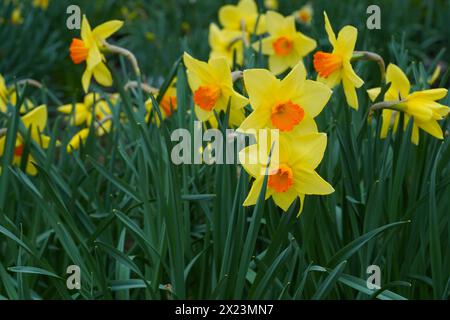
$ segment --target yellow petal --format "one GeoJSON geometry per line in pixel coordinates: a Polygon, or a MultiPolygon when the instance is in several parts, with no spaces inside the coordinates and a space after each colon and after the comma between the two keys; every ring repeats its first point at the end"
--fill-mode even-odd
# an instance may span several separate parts
{"type": "Polygon", "coordinates": [[[358,32],[356,28],[352,26],[344,26],[340,31],[338,35],[335,47],[336,52],[338,52],[343,55],[343,56],[345,60],[349,60],[351,57],[353,53],[355,46],[358,32]]]}
{"type": "Polygon", "coordinates": [[[280,81],[272,74],[268,70],[264,69],[248,69],[243,72],[245,87],[248,94],[251,106],[255,110],[259,108],[271,108],[278,98],[278,93],[280,86],[280,81]]]}
{"type": "Polygon", "coordinates": [[[83,15],[81,29],[81,37],[86,46],[86,47],[90,48],[94,46],[95,44],[94,38],[93,37],[91,28],[89,23],[85,15],[83,15]]]}
{"type": "Polygon", "coordinates": [[[414,92],[407,98],[410,99],[424,99],[436,101],[443,99],[447,94],[449,90],[442,88],[435,88],[437,89],[432,89],[414,92]]]}
{"type": "Polygon", "coordinates": [[[298,95],[293,98],[293,101],[301,106],[305,110],[308,115],[313,118],[317,116],[323,109],[328,102],[331,96],[332,92],[329,87],[322,83],[315,81],[310,80],[306,80],[303,84],[301,89],[298,93],[298,95]]]}
{"type": "Polygon", "coordinates": [[[269,68],[272,73],[276,75],[278,75],[282,73],[287,70],[290,66],[290,64],[286,57],[276,55],[273,55],[269,56],[269,68]]]}
{"type": "Polygon", "coordinates": [[[86,93],[88,92],[92,76],[92,71],[86,68],[86,69],[82,76],[82,83],[83,89],[85,92],[86,93]]]}
{"type": "Polygon", "coordinates": [[[212,75],[216,82],[218,82],[223,85],[227,86],[231,86],[232,83],[231,68],[227,61],[225,57],[220,57],[218,58],[214,58],[209,60],[208,64],[210,67],[211,71],[210,71],[212,75]]]}
{"type": "Polygon", "coordinates": [[[290,161],[293,165],[306,166],[309,168],[314,169],[319,165],[323,158],[326,149],[327,141],[327,137],[325,133],[312,133],[306,135],[300,136],[293,138],[290,146],[292,149],[292,155],[290,161]]]}
{"type": "MultiPolygon", "coordinates": [[[[244,206],[248,206],[255,205],[261,192],[263,183],[264,181],[264,176],[261,176],[254,181],[251,189],[248,195],[243,204],[244,206]]],[[[270,188],[267,188],[265,198],[266,201],[272,194],[272,192],[270,188]]]]}
{"type": "Polygon", "coordinates": [[[442,129],[438,122],[436,120],[424,121],[417,120],[415,119],[414,123],[420,128],[422,129],[433,136],[439,139],[443,139],[443,134],[442,129]]]}
{"type": "Polygon", "coordinates": [[[292,36],[296,32],[295,25],[295,20],[292,16],[284,18],[280,13],[273,11],[268,11],[266,14],[266,25],[268,33],[272,36],[292,36]]]}
{"type": "Polygon", "coordinates": [[[333,187],[321,177],[313,170],[302,167],[296,169],[294,177],[294,185],[296,189],[299,194],[307,194],[326,195],[334,192],[333,187]]]}
{"type": "Polygon", "coordinates": [[[243,149],[239,152],[239,161],[247,173],[253,177],[257,178],[261,176],[263,172],[262,170],[265,167],[264,162],[268,159],[262,159],[259,156],[259,152],[258,145],[254,144],[247,147],[243,149]]]}
{"type": "Polygon", "coordinates": [[[416,145],[420,144],[419,143],[419,139],[420,135],[419,134],[419,129],[417,125],[415,124],[413,124],[413,128],[412,132],[411,141],[416,145]]]}
{"type": "Polygon", "coordinates": [[[399,113],[397,113],[392,110],[386,109],[385,108],[382,112],[382,125],[380,133],[380,138],[382,139],[386,138],[390,127],[393,125],[393,120],[395,119],[392,117],[399,113]]]}
{"type": "Polygon", "coordinates": [[[305,84],[306,76],[306,70],[303,63],[298,63],[281,82],[280,90],[284,96],[289,97],[294,97],[298,95],[302,88],[305,84]]]}
{"type": "Polygon", "coordinates": [[[2,136],[4,137],[0,137],[0,156],[3,155],[4,151],[4,149],[6,141],[6,136],[2,136]]]}
{"type": "Polygon", "coordinates": [[[270,110],[266,109],[256,109],[256,110],[252,112],[249,116],[247,116],[238,129],[238,131],[243,132],[247,130],[254,130],[266,127],[267,126],[270,119],[270,110]]]}
{"type": "Polygon", "coordinates": [[[204,122],[208,120],[209,118],[214,117],[214,113],[211,111],[206,111],[202,109],[196,105],[194,106],[195,110],[195,113],[197,117],[198,120],[204,122]]]}
{"type": "Polygon", "coordinates": [[[94,28],[93,32],[94,36],[98,39],[106,39],[109,37],[123,26],[124,22],[119,20],[112,20],[104,23],[94,28]]]}
{"type": "Polygon", "coordinates": [[[38,173],[36,168],[33,163],[36,162],[32,157],[33,156],[29,155],[26,163],[26,167],[25,170],[28,175],[34,176],[38,173]]]}
{"type": "Polygon", "coordinates": [[[219,11],[219,21],[221,25],[225,28],[232,30],[239,30],[240,28],[240,16],[236,7],[232,5],[226,5],[222,7],[221,7],[219,11]]]}
{"type": "Polygon", "coordinates": [[[405,98],[408,96],[410,89],[410,83],[407,77],[399,67],[394,64],[390,63],[386,70],[386,82],[392,84],[389,90],[393,90],[397,93],[391,98],[396,100],[400,100],[400,98],[405,98]],[[398,92],[402,96],[400,97],[398,96],[398,92]]]}
{"type": "Polygon", "coordinates": [[[276,205],[280,207],[282,210],[286,212],[297,197],[298,195],[293,187],[284,192],[273,192],[272,197],[276,205]]]}
{"type": "Polygon", "coordinates": [[[343,86],[344,91],[347,102],[348,103],[350,107],[355,108],[353,109],[358,110],[358,99],[357,95],[356,90],[353,84],[348,78],[344,77],[342,80],[343,86]]]}
{"type": "Polygon", "coordinates": [[[46,105],[42,105],[37,107],[25,115],[21,118],[25,128],[29,129],[31,126],[31,135],[33,139],[38,140],[39,134],[43,132],[45,128],[47,121],[47,109],[46,105]]]}
{"type": "Polygon", "coordinates": [[[367,92],[369,97],[372,102],[376,100],[376,99],[380,93],[381,92],[381,88],[379,87],[375,88],[374,88],[367,90],[367,92]]]}
{"type": "Polygon", "coordinates": [[[299,32],[297,32],[294,37],[294,48],[295,50],[302,58],[306,56],[314,50],[317,46],[317,42],[313,39],[299,32]]]}
{"type": "Polygon", "coordinates": [[[333,72],[331,75],[326,78],[322,78],[319,76],[317,76],[317,81],[326,84],[329,88],[333,88],[340,83],[342,78],[342,74],[341,70],[340,70],[333,72]]]}
{"type": "Polygon", "coordinates": [[[85,128],[85,129],[80,130],[70,141],[67,146],[67,152],[70,153],[74,150],[77,150],[80,146],[80,144],[85,142],[89,134],[89,128],[85,128]]]}
{"type": "Polygon", "coordinates": [[[198,77],[199,81],[205,83],[209,84],[215,82],[213,77],[210,71],[210,66],[205,62],[195,59],[187,53],[185,52],[183,56],[183,60],[185,65],[187,69],[187,73],[190,86],[193,91],[198,88],[193,87],[194,83],[191,84],[191,75],[195,75],[195,77],[198,77]]]}
{"type": "Polygon", "coordinates": [[[353,85],[353,86],[357,88],[361,87],[364,83],[364,82],[354,71],[352,66],[349,61],[344,61],[343,64],[343,77],[347,78],[353,85]]]}
{"type": "Polygon", "coordinates": [[[107,87],[111,86],[113,82],[112,76],[109,70],[103,62],[100,62],[93,70],[93,75],[96,81],[100,84],[107,87]]]}

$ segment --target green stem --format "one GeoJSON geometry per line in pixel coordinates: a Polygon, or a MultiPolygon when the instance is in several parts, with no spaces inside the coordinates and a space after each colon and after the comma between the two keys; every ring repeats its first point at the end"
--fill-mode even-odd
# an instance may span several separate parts
{"type": "Polygon", "coordinates": [[[354,50],[353,55],[351,60],[354,61],[363,60],[376,61],[379,66],[381,76],[381,80],[384,81],[385,79],[385,63],[382,57],[379,55],[373,52],[365,51],[355,51],[354,50]]]}

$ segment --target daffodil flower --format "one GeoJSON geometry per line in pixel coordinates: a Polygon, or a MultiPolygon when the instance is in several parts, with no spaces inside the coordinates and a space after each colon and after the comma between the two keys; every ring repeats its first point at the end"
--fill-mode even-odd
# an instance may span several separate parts
{"type": "MultiPolygon", "coordinates": [[[[272,197],[276,205],[283,209],[283,211],[287,211],[293,202],[299,197],[300,199],[300,209],[298,215],[302,212],[305,195],[326,195],[334,192],[333,187],[321,177],[315,170],[322,160],[326,148],[327,140],[327,136],[323,133],[311,133],[296,138],[295,141],[291,140],[279,139],[279,147],[275,146],[273,150],[279,153],[276,157],[273,153],[271,159],[278,159],[278,163],[271,160],[268,170],[268,178],[265,199],[272,197]]],[[[257,200],[262,189],[268,158],[268,152],[265,159],[260,159],[262,151],[259,149],[264,146],[255,143],[239,152],[239,160],[245,170],[255,179],[251,189],[243,205],[248,206],[256,204],[257,200]]],[[[269,147],[264,150],[270,150],[269,147]]]]}
{"type": "MultiPolygon", "coordinates": [[[[7,105],[8,103],[14,106],[17,102],[17,94],[14,88],[12,87],[8,88],[2,75],[0,73],[0,112],[6,113],[7,111],[7,105]]],[[[34,104],[29,99],[25,99],[23,103],[20,107],[20,111],[21,113],[25,113],[33,109],[34,108],[34,104]]]]}
{"type": "Polygon", "coordinates": [[[83,16],[81,30],[81,39],[74,38],[70,46],[70,57],[75,64],[79,64],[86,61],[86,69],[82,77],[82,87],[87,94],[90,84],[91,79],[93,75],[97,82],[104,86],[112,86],[112,76],[105,63],[106,59],[100,50],[104,47],[104,41],[123,26],[123,22],[117,20],[109,21],[98,26],[92,31],[85,14],[83,16]]]}
{"type": "Polygon", "coordinates": [[[219,13],[219,20],[222,26],[226,29],[231,30],[244,31],[250,34],[254,33],[258,35],[264,33],[266,30],[265,23],[265,19],[264,15],[259,15],[257,6],[255,0],[240,0],[237,5],[226,5],[220,8],[219,13]]]}
{"type": "Polygon", "coordinates": [[[218,113],[222,111],[226,112],[230,102],[230,117],[229,121],[231,125],[239,125],[244,118],[243,108],[249,102],[246,98],[235,91],[233,87],[232,77],[229,65],[224,57],[209,59],[208,63],[195,59],[188,54],[184,52],[184,63],[187,69],[187,73],[189,85],[193,93],[193,97],[195,106],[195,112],[197,117],[200,121],[205,122],[215,117],[214,111],[218,113]]]}
{"type": "Polygon", "coordinates": [[[313,39],[306,36],[300,32],[296,31],[295,21],[294,17],[284,17],[280,14],[270,10],[266,15],[267,29],[268,29],[269,37],[264,38],[260,43],[259,41],[253,44],[253,48],[258,51],[261,45],[262,54],[269,55],[269,69],[275,74],[280,74],[288,69],[293,67],[307,55],[316,48],[316,41],[313,39]]]}
{"type": "Polygon", "coordinates": [[[244,83],[249,96],[250,104],[254,110],[244,121],[238,129],[240,131],[245,131],[251,129],[271,128],[278,129],[283,133],[298,135],[304,133],[317,132],[317,127],[314,119],[322,110],[330,98],[332,91],[325,85],[319,82],[310,80],[306,80],[306,71],[302,63],[298,63],[283,80],[279,80],[271,73],[267,70],[263,69],[252,69],[244,71],[244,83]]]}
{"type": "Polygon", "coordinates": [[[278,0],[265,0],[264,3],[264,5],[267,9],[272,10],[278,10],[279,6],[278,0]]]}
{"type": "Polygon", "coordinates": [[[33,0],[33,5],[34,7],[41,8],[43,10],[47,9],[49,4],[49,0],[33,0]]]}
{"type": "Polygon", "coordinates": [[[107,102],[99,97],[99,95],[95,93],[88,93],[85,97],[83,102],[72,104],[68,104],[58,107],[58,111],[62,113],[70,116],[70,121],[71,125],[78,126],[84,124],[90,126],[93,121],[101,121],[105,118],[111,116],[111,111],[109,106],[107,102]]]}
{"type": "MultiPolygon", "coordinates": [[[[418,146],[419,140],[419,128],[439,139],[443,139],[443,134],[442,129],[437,121],[442,119],[449,114],[450,108],[435,101],[443,99],[447,94],[447,89],[442,88],[419,91],[410,93],[411,85],[407,77],[399,67],[392,63],[388,65],[386,72],[386,82],[391,84],[384,96],[384,102],[394,102],[394,104],[389,104],[390,109],[383,109],[382,114],[382,126],[380,134],[380,138],[385,138],[390,127],[393,127],[394,133],[397,130],[401,112],[405,112],[404,125],[404,129],[406,129],[410,118],[413,117],[412,142],[418,146]]],[[[374,101],[381,92],[381,88],[373,88],[368,91],[369,98],[374,101]]]]}
{"type": "MultiPolygon", "coordinates": [[[[159,104],[160,108],[161,108],[161,112],[163,119],[171,117],[173,113],[177,108],[177,100],[176,89],[173,82],[166,91],[159,104]]],[[[148,122],[150,118],[153,107],[153,99],[148,99],[145,103],[146,109],[148,114],[146,120],[148,122]]],[[[160,119],[156,114],[154,117],[157,125],[160,126],[160,119]]],[[[155,92],[155,96],[156,94],[159,92],[155,92]]]]}
{"type": "Polygon", "coordinates": [[[318,80],[325,83],[331,88],[342,82],[347,102],[353,109],[358,109],[358,101],[356,89],[362,86],[364,82],[354,71],[350,62],[354,51],[358,30],[352,26],[346,26],[341,29],[336,39],[336,37],[326,13],[324,11],[325,23],[325,28],[330,42],[333,47],[332,53],[326,53],[320,50],[314,54],[314,67],[318,74],[318,80]]]}
{"type": "MultiPolygon", "coordinates": [[[[30,137],[43,148],[48,148],[50,138],[42,133],[46,127],[47,119],[47,109],[45,105],[42,105],[37,107],[28,113],[21,117],[22,122],[25,127],[30,130],[30,137]]],[[[12,163],[15,165],[20,166],[25,146],[25,139],[18,132],[15,144],[13,159],[12,163]]],[[[37,171],[32,162],[36,162],[31,155],[28,155],[26,162],[26,173],[30,175],[36,175],[37,171]]],[[[6,141],[6,136],[0,137],[0,156],[4,154],[4,149],[6,141]]]]}
{"type": "Polygon", "coordinates": [[[225,57],[231,66],[233,62],[234,53],[236,57],[236,62],[241,66],[243,62],[244,41],[246,41],[245,37],[242,32],[231,30],[220,30],[216,24],[212,23],[211,22],[209,30],[209,43],[211,48],[210,57],[211,58],[225,57]]]}
{"type": "Polygon", "coordinates": [[[312,19],[314,13],[312,5],[308,3],[309,4],[306,4],[298,10],[299,11],[294,12],[294,16],[297,21],[302,24],[310,26],[312,19]]]}

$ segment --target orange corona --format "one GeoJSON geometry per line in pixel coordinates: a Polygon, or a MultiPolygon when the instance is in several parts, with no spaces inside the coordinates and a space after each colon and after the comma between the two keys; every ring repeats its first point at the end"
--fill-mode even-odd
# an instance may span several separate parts
{"type": "Polygon", "coordinates": [[[204,86],[200,86],[194,93],[194,101],[197,106],[206,111],[210,111],[215,107],[216,103],[220,96],[221,92],[220,88],[214,85],[206,85],[204,86]]]}
{"type": "Polygon", "coordinates": [[[293,49],[294,44],[293,41],[288,38],[284,36],[280,36],[282,37],[277,38],[272,44],[275,54],[279,56],[285,56],[290,54],[293,49]]]}
{"type": "Polygon", "coordinates": [[[72,60],[75,64],[79,64],[86,60],[88,56],[89,49],[87,48],[82,40],[77,38],[74,38],[70,46],[70,56],[72,60]]]}
{"type": "Polygon", "coordinates": [[[303,108],[289,100],[289,101],[277,104],[272,108],[271,119],[273,126],[277,128],[282,131],[290,131],[298,124],[304,119],[305,113],[303,108]]]}
{"type": "Polygon", "coordinates": [[[273,172],[270,173],[272,173],[268,178],[268,186],[277,192],[285,192],[289,190],[292,186],[293,184],[293,173],[292,169],[288,166],[283,164],[281,164],[278,169],[273,172]]]}
{"type": "Polygon", "coordinates": [[[314,58],[313,62],[315,70],[316,70],[320,77],[325,78],[329,77],[331,74],[342,67],[342,57],[336,54],[319,51],[314,54],[314,58]]]}

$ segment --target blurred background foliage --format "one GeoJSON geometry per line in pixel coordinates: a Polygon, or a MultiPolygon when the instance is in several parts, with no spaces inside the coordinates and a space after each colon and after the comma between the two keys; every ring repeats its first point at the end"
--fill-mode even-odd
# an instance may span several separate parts
{"type": "MultiPolygon", "coordinates": [[[[112,19],[125,20],[125,26],[116,34],[116,43],[129,49],[136,54],[144,74],[148,76],[150,82],[161,83],[160,77],[165,75],[184,50],[189,50],[201,59],[207,59],[209,51],[208,38],[208,27],[211,22],[218,22],[217,12],[222,5],[233,1],[182,0],[148,1],[102,0],[97,1],[83,0],[72,1],[66,0],[50,1],[48,9],[44,10],[32,6],[32,0],[28,1],[1,0],[0,9],[0,71],[8,80],[33,77],[47,83],[61,96],[71,96],[76,92],[81,95],[81,87],[78,80],[83,70],[71,62],[68,55],[68,49],[71,39],[79,36],[79,30],[68,30],[66,26],[66,9],[71,4],[77,4],[87,16],[93,26],[112,19]],[[14,24],[10,19],[15,8],[20,8],[23,22],[14,24]]],[[[318,46],[327,44],[324,27],[322,12],[326,10],[336,30],[347,24],[355,25],[359,31],[357,48],[378,52],[387,61],[397,61],[397,56],[388,49],[392,42],[404,42],[404,47],[408,49],[412,61],[423,61],[427,68],[441,51],[446,50],[439,59],[447,64],[450,59],[448,45],[450,38],[450,30],[448,23],[450,16],[450,0],[380,0],[375,2],[381,9],[381,30],[370,30],[366,28],[367,8],[374,1],[358,0],[332,1],[321,0],[313,0],[314,15],[311,27],[299,25],[301,31],[317,39],[322,39],[318,46]]],[[[290,14],[308,2],[299,0],[279,0],[279,11],[285,15],[290,14]]],[[[377,72],[376,67],[369,64],[370,72],[377,72]]],[[[264,0],[258,0],[259,7],[264,9],[264,0]]]]}

